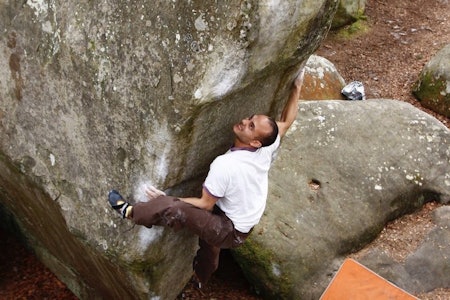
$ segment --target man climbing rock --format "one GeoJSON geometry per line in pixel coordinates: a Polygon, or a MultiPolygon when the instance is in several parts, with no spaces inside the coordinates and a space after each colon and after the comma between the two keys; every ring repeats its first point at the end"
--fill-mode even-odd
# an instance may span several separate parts
{"type": "Polygon", "coordinates": [[[294,81],[288,100],[278,121],[264,115],[256,114],[242,120],[233,126],[233,131],[235,135],[233,146],[224,154],[217,157],[212,163],[208,174],[203,184],[202,194],[200,198],[194,197],[184,198],[169,196],[152,186],[145,191],[149,201],[130,204],[115,190],[110,191],[108,198],[110,205],[124,218],[130,219],[136,224],[145,226],[150,228],[154,225],[170,227],[175,230],[186,228],[199,237],[199,248],[193,262],[194,276],[198,282],[199,287],[207,283],[213,272],[218,268],[220,249],[237,247],[243,243],[263,214],[265,208],[268,190],[268,174],[274,153],[280,145],[280,141],[296,118],[298,110],[297,104],[303,76],[303,71],[294,81]]]}

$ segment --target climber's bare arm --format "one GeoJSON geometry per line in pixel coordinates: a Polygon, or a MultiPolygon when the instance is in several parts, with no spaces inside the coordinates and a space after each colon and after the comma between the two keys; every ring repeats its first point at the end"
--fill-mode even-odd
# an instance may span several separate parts
{"type": "Polygon", "coordinates": [[[303,80],[303,70],[296,78],[293,83],[289,97],[287,102],[283,110],[280,118],[277,122],[278,127],[280,136],[283,137],[289,128],[295,120],[297,116],[298,110],[298,101],[300,94],[301,87],[303,80]]]}
{"type": "Polygon", "coordinates": [[[199,208],[207,210],[212,211],[213,208],[218,199],[212,195],[204,188],[203,189],[201,198],[193,197],[184,198],[180,198],[183,202],[189,203],[199,208]]]}

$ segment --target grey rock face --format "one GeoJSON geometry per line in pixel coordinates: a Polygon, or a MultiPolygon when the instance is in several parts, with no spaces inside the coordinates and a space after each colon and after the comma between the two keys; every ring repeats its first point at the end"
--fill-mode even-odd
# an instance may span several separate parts
{"type": "Polygon", "coordinates": [[[359,261],[374,271],[396,285],[413,294],[419,294],[441,288],[446,288],[450,287],[450,278],[449,274],[450,267],[449,250],[450,226],[450,206],[442,206],[434,211],[433,221],[435,226],[426,236],[420,246],[407,256],[404,261],[396,261],[387,254],[379,249],[375,249],[362,257],[359,261]]]}
{"type": "Polygon", "coordinates": [[[32,246],[39,249],[39,257],[70,286],[80,298],[174,298],[189,278],[196,240],[187,233],[175,234],[158,229],[133,228],[118,218],[106,204],[106,195],[110,188],[118,188],[125,196],[138,198],[141,181],[148,180],[162,189],[170,188],[184,194],[198,187],[211,160],[226,149],[231,138],[230,124],[252,113],[275,113],[280,99],[285,99],[287,87],[306,58],[315,51],[329,29],[337,4],[336,0],[318,1],[290,1],[275,7],[271,1],[230,1],[207,4],[203,1],[21,1],[1,1],[0,6],[0,141],[1,166],[0,195],[1,202],[17,219],[32,246]]]}
{"type": "Polygon", "coordinates": [[[417,292],[428,292],[438,288],[450,288],[450,282],[450,217],[449,219],[450,206],[438,208],[435,212],[434,220],[437,226],[434,230],[430,232],[426,239],[416,252],[412,253],[406,260],[405,267],[410,275],[414,285],[412,291],[417,292]]]}
{"type": "Polygon", "coordinates": [[[447,204],[450,200],[450,131],[434,118],[406,103],[392,100],[368,100],[364,101],[310,101],[301,103],[298,118],[282,142],[281,149],[271,170],[269,198],[264,216],[243,248],[236,250],[236,257],[254,284],[270,297],[289,299],[317,299],[326,287],[333,273],[340,266],[339,258],[359,249],[375,238],[388,221],[420,207],[427,201],[435,199],[447,204]]]}

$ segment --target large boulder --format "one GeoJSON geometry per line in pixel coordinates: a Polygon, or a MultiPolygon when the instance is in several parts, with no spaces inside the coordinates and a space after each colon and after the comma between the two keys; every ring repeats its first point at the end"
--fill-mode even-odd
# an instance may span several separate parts
{"type": "Polygon", "coordinates": [[[429,225],[430,229],[417,249],[408,254],[404,260],[394,259],[392,251],[386,251],[379,247],[372,249],[357,260],[399,287],[413,294],[417,294],[429,292],[437,289],[450,288],[450,262],[448,256],[450,252],[450,206],[442,206],[433,211],[433,223],[429,225]]]}
{"type": "MultiPolygon", "coordinates": [[[[318,299],[345,255],[360,249],[376,237],[387,222],[421,207],[426,201],[437,200],[447,204],[450,200],[450,131],[436,119],[407,103],[393,100],[369,100],[365,101],[309,101],[301,103],[297,119],[282,142],[281,148],[270,172],[269,198],[264,216],[245,244],[234,252],[246,275],[267,298],[288,299],[318,299]]],[[[415,266],[412,261],[408,266],[415,266]]]]}
{"type": "Polygon", "coordinates": [[[332,28],[334,29],[339,28],[343,26],[348,25],[354,22],[363,16],[364,12],[365,12],[366,0],[339,0],[339,5],[336,13],[332,23],[332,28]]]}
{"type": "Polygon", "coordinates": [[[423,106],[445,116],[450,117],[450,44],[441,50],[426,64],[421,73],[418,80],[413,88],[413,93],[423,106]]]}
{"type": "Polygon", "coordinates": [[[434,222],[437,226],[428,234],[425,240],[415,252],[408,256],[405,262],[405,269],[411,277],[412,286],[411,290],[415,292],[427,292],[441,288],[450,288],[450,261],[449,257],[450,251],[450,206],[445,206],[436,210],[434,216],[434,222]]]}
{"type": "Polygon", "coordinates": [[[344,100],[341,90],[345,85],[345,81],[336,68],[328,59],[315,55],[311,55],[307,61],[305,66],[301,90],[299,97],[300,100],[328,100],[339,99],[344,100]]]}
{"type": "Polygon", "coordinates": [[[41,259],[81,298],[174,298],[191,276],[191,264],[197,241],[187,232],[177,234],[157,228],[139,228],[119,219],[107,205],[105,196],[111,187],[118,188],[126,197],[137,196],[141,182],[150,178],[153,184],[185,194],[197,191],[212,159],[227,148],[231,135],[230,124],[251,113],[275,113],[275,107],[286,97],[290,83],[302,64],[317,48],[329,29],[337,4],[334,0],[306,0],[286,1],[276,5],[271,1],[227,1],[207,4],[203,1],[9,1],[0,1],[0,99],[0,201],[12,214],[41,259]]]}

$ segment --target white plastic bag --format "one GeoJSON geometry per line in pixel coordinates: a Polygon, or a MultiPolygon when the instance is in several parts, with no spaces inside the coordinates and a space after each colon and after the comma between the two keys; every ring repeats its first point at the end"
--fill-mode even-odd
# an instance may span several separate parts
{"type": "Polygon", "coordinates": [[[353,81],[348,84],[342,89],[341,94],[348,100],[366,100],[364,87],[361,81],[353,81]]]}

